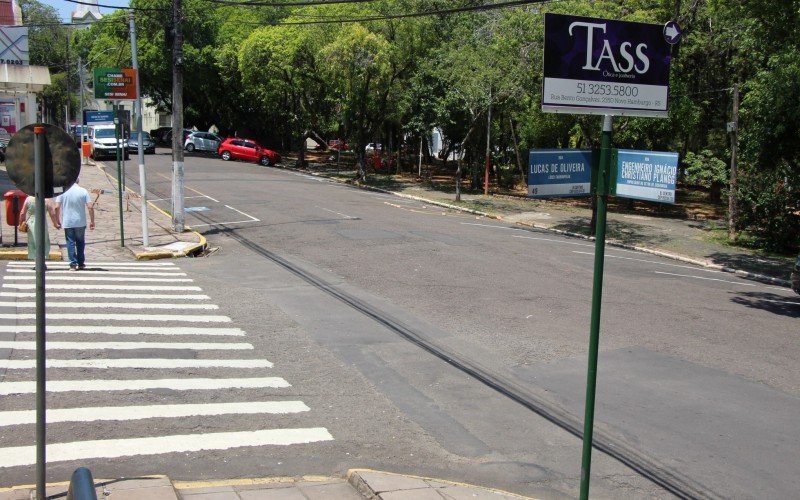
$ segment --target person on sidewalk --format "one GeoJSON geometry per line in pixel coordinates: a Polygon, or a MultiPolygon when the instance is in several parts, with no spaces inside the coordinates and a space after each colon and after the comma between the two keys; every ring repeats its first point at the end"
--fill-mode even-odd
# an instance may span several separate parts
{"type": "MultiPolygon", "coordinates": [[[[36,211],[36,199],[33,195],[26,198],[20,213],[20,218],[28,223],[27,241],[28,259],[35,260],[37,244],[36,237],[36,227],[38,219],[45,225],[43,246],[44,250],[45,259],[48,258],[50,250],[50,242],[49,233],[45,217],[39,217],[36,211]]],[[[59,221],[52,204],[51,200],[45,198],[45,208],[55,228],[59,230],[60,226],[59,221]]]]}
{"type": "Polygon", "coordinates": [[[70,270],[85,269],[85,234],[87,223],[86,212],[89,212],[89,230],[95,230],[95,216],[93,204],[87,190],[81,187],[76,179],[75,183],[65,192],[56,197],[56,215],[65,231],[70,270]]]}

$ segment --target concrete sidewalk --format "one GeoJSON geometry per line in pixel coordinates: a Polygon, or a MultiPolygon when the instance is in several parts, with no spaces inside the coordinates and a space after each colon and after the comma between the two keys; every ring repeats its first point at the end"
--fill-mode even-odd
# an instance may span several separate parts
{"type": "MultiPolygon", "coordinates": [[[[96,164],[90,160],[89,164],[81,166],[80,185],[89,191],[95,202],[96,230],[86,232],[86,262],[135,259],[139,260],[180,257],[197,254],[205,250],[207,243],[202,235],[193,231],[178,233],[171,230],[171,216],[149,203],[147,209],[148,222],[147,227],[149,239],[147,248],[143,243],[143,226],[140,197],[130,189],[122,189],[121,210],[117,181],[105,172],[109,169],[117,167],[100,163],[96,164]]],[[[27,234],[17,233],[17,245],[14,246],[14,228],[7,225],[4,217],[0,228],[0,260],[27,260],[27,234]]],[[[50,260],[67,260],[66,245],[63,231],[54,229],[48,218],[48,226],[51,244],[50,260]]],[[[7,177],[4,167],[0,167],[0,188],[5,192],[9,189],[14,189],[7,177]]]]}
{"type": "MultiPolygon", "coordinates": [[[[112,500],[302,500],[439,500],[447,499],[514,500],[529,498],[493,489],[427,478],[400,475],[364,469],[349,470],[345,478],[334,478],[314,476],[295,478],[271,478],[237,479],[225,481],[181,482],[171,480],[165,476],[154,476],[93,481],[97,497],[112,500]]],[[[0,500],[29,500],[35,497],[35,486],[28,485],[5,489],[0,488],[0,500]]],[[[65,498],[69,486],[68,482],[47,485],[47,498],[65,498]]]]}

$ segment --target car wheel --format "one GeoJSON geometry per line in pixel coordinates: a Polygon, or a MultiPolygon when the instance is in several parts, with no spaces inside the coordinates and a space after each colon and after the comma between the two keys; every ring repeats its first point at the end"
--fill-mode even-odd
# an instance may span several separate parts
{"type": "Polygon", "coordinates": [[[231,159],[231,155],[229,151],[223,151],[221,154],[221,158],[225,161],[227,161],[231,159]]]}
{"type": "Polygon", "coordinates": [[[186,150],[189,152],[193,152],[195,149],[195,147],[193,143],[190,143],[186,145],[186,150]]]}
{"type": "Polygon", "coordinates": [[[262,156],[260,160],[260,164],[263,166],[268,166],[270,165],[270,161],[269,157],[265,156],[262,156]]]}

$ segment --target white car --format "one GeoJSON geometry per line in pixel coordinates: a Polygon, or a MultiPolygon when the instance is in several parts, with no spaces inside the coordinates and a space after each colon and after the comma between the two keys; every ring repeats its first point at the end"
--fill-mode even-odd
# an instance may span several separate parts
{"type": "Polygon", "coordinates": [[[130,159],[127,147],[127,140],[122,137],[116,138],[114,125],[94,125],[89,127],[89,140],[91,147],[91,155],[92,159],[97,159],[103,157],[115,158],[117,153],[119,147],[121,156],[126,160],[130,159]]]}
{"type": "Polygon", "coordinates": [[[199,151],[204,151],[216,153],[219,146],[223,139],[213,133],[197,131],[189,134],[186,139],[184,147],[188,152],[199,151]]]}
{"type": "Polygon", "coordinates": [[[373,154],[377,151],[382,151],[383,148],[381,143],[369,143],[366,147],[365,149],[365,153],[369,154],[373,154]]]}

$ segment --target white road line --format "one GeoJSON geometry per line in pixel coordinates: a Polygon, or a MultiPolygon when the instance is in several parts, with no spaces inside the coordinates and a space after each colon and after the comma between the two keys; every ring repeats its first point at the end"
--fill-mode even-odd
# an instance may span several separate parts
{"type": "Polygon", "coordinates": [[[516,238],[534,240],[551,242],[561,244],[567,244],[586,247],[594,248],[594,244],[589,244],[577,242],[568,241],[552,239],[548,238],[513,235],[512,237],[516,238]]]}
{"type": "Polygon", "coordinates": [[[202,224],[191,224],[191,227],[194,228],[210,226],[219,226],[235,224],[244,223],[250,223],[254,220],[242,220],[240,221],[229,221],[212,223],[202,224]]]}
{"type": "MultiPolygon", "coordinates": [[[[47,408],[47,423],[72,422],[114,421],[125,421],[155,418],[174,418],[200,416],[244,414],[290,414],[310,411],[309,407],[301,401],[265,401],[261,402],[242,402],[199,404],[188,404],[132,406],[92,407],[59,409],[47,408]]],[[[34,410],[0,412],[0,426],[23,425],[34,424],[36,420],[36,414],[34,410]]]]}
{"type": "MultiPolygon", "coordinates": [[[[114,272],[118,271],[165,272],[173,271],[176,272],[183,272],[179,267],[147,267],[147,268],[128,266],[110,266],[88,265],[86,269],[81,272],[85,273],[90,272],[114,272]]],[[[51,261],[47,261],[48,274],[57,271],[69,271],[69,264],[55,264],[51,261]]],[[[19,272],[24,271],[35,272],[34,267],[30,264],[26,266],[8,266],[7,270],[11,272],[19,272]]]]}
{"type": "MultiPolygon", "coordinates": [[[[266,360],[251,359],[182,359],[132,358],[134,359],[46,359],[46,368],[84,368],[107,369],[125,368],[158,369],[201,368],[243,368],[247,369],[264,368],[272,368],[274,364],[266,360]]],[[[32,369],[36,367],[36,360],[0,360],[0,369],[14,370],[19,369],[32,369]]]]}
{"type": "Polygon", "coordinates": [[[223,205],[227,208],[241,214],[246,217],[250,218],[253,222],[260,222],[260,219],[258,219],[249,214],[234,208],[228,205],[223,205]]]}
{"type": "MultiPolygon", "coordinates": [[[[47,392],[58,392],[119,391],[140,391],[152,389],[167,389],[183,391],[190,390],[215,390],[239,388],[287,388],[292,386],[281,377],[264,377],[262,378],[232,378],[228,379],[210,378],[154,379],[120,380],[48,380],[46,386],[47,392]]],[[[36,390],[36,381],[25,381],[23,382],[0,382],[0,395],[25,394],[34,394],[36,390]]]]}
{"type": "MultiPolygon", "coordinates": [[[[197,343],[175,342],[76,342],[46,341],[46,350],[128,350],[151,349],[202,350],[254,350],[254,345],[247,343],[197,343]]],[[[36,350],[36,341],[0,341],[0,349],[25,350],[36,350]]]]}
{"type": "MultiPolygon", "coordinates": [[[[46,284],[46,290],[113,290],[136,291],[203,291],[199,286],[172,286],[160,285],[156,286],[134,285],[117,285],[87,284],[55,284],[48,282],[46,284]]],[[[17,289],[22,290],[31,289],[35,289],[35,284],[2,283],[2,288],[17,289]]]]}
{"type": "MultiPolygon", "coordinates": [[[[718,273],[722,273],[722,271],[710,269],[699,268],[696,266],[681,265],[642,259],[613,255],[606,253],[604,257],[617,259],[634,261],[665,266],[688,269],[700,272],[718,273]]],[[[591,256],[595,256],[593,252],[572,251],[574,253],[591,256]]]]}
{"type": "MultiPolygon", "coordinates": [[[[155,309],[184,310],[215,310],[219,308],[216,304],[180,304],[158,303],[122,303],[100,302],[69,302],[47,301],[46,306],[47,310],[58,308],[109,308],[132,309],[155,309]]],[[[0,301],[0,307],[35,308],[36,302],[4,302],[0,301]]]]}
{"type": "MultiPolygon", "coordinates": [[[[46,325],[46,334],[95,334],[118,335],[139,335],[143,334],[156,335],[174,335],[181,336],[196,335],[219,336],[245,336],[246,332],[238,328],[177,327],[113,326],[67,325],[46,325]]],[[[35,325],[0,325],[0,333],[36,333],[35,325]]]]}
{"type": "Polygon", "coordinates": [[[715,281],[745,286],[761,286],[758,284],[741,282],[725,280],[714,278],[696,276],[680,274],[670,273],[666,272],[654,271],[655,274],[669,275],[671,276],[691,278],[703,280],[715,281]]]}
{"type": "MultiPolygon", "coordinates": [[[[98,262],[91,261],[86,265],[97,266],[107,266],[111,267],[118,266],[145,267],[177,267],[174,263],[170,262],[121,262],[117,261],[111,262],[106,261],[98,262]]],[[[31,261],[9,261],[6,267],[33,267],[33,262],[31,261]]],[[[48,265],[67,267],[68,267],[68,263],[64,262],[59,262],[49,261],[48,265]]]]}
{"type": "MultiPolygon", "coordinates": [[[[47,320],[54,320],[113,321],[168,321],[191,322],[231,322],[230,318],[226,316],[214,315],[151,315],[129,314],[101,314],[57,313],[47,313],[47,320]]],[[[19,320],[27,320],[36,319],[36,313],[19,313],[17,314],[0,314],[0,319],[19,320]]]]}
{"type": "MultiPolygon", "coordinates": [[[[47,298],[57,297],[62,298],[79,298],[126,299],[164,299],[187,300],[210,300],[210,296],[199,294],[138,294],[116,293],[68,292],[47,292],[47,298]]],[[[0,292],[0,297],[32,298],[36,296],[36,292],[0,292]]]]}
{"type": "Polygon", "coordinates": [[[346,215],[323,207],[317,206],[315,207],[318,208],[324,211],[338,215],[346,219],[351,220],[358,219],[358,217],[346,215]]]}
{"type": "MultiPolygon", "coordinates": [[[[232,448],[277,445],[291,445],[334,440],[326,428],[312,428],[274,429],[252,431],[178,435],[154,437],[87,441],[68,443],[52,443],[47,445],[47,462],[75,461],[102,458],[114,458],[143,455],[151,455],[171,453],[184,453],[208,450],[224,450],[232,448]]],[[[0,448],[0,467],[28,466],[36,463],[36,446],[24,447],[0,448]]]]}
{"type": "MultiPolygon", "coordinates": [[[[46,277],[46,281],[112,281],[135,282],[194,282],[189,278],[150,278],[126,277],[85,276],[78,272],[74,272],[64,276],[55,275],[46,277]]],[[[21,280],[28,281],[36,279],[35,275],[27,276],[12,276],[4,276],[4,280],[21,280]]]]}
{"type": "MultiPolygon", "coordinates": [[[[94,275],[95,276],[186,276],[186,273],[182,272],[178,269],[172,272],[163,272],[147,270],[129,271],[107,270],[87,270],[78,271],[80,276],[94,275]]],[[[78,276],[75,271],[67,269],[60,270],[56,269],[48,269],[46,276],[49,278],[59,277],[62,275],[68,275],[72,277],[78,276]]],[[[7,270],[8,272],[34,275],[36,270],[30,269],[20,269],[12,268],[7,270]]]]}

